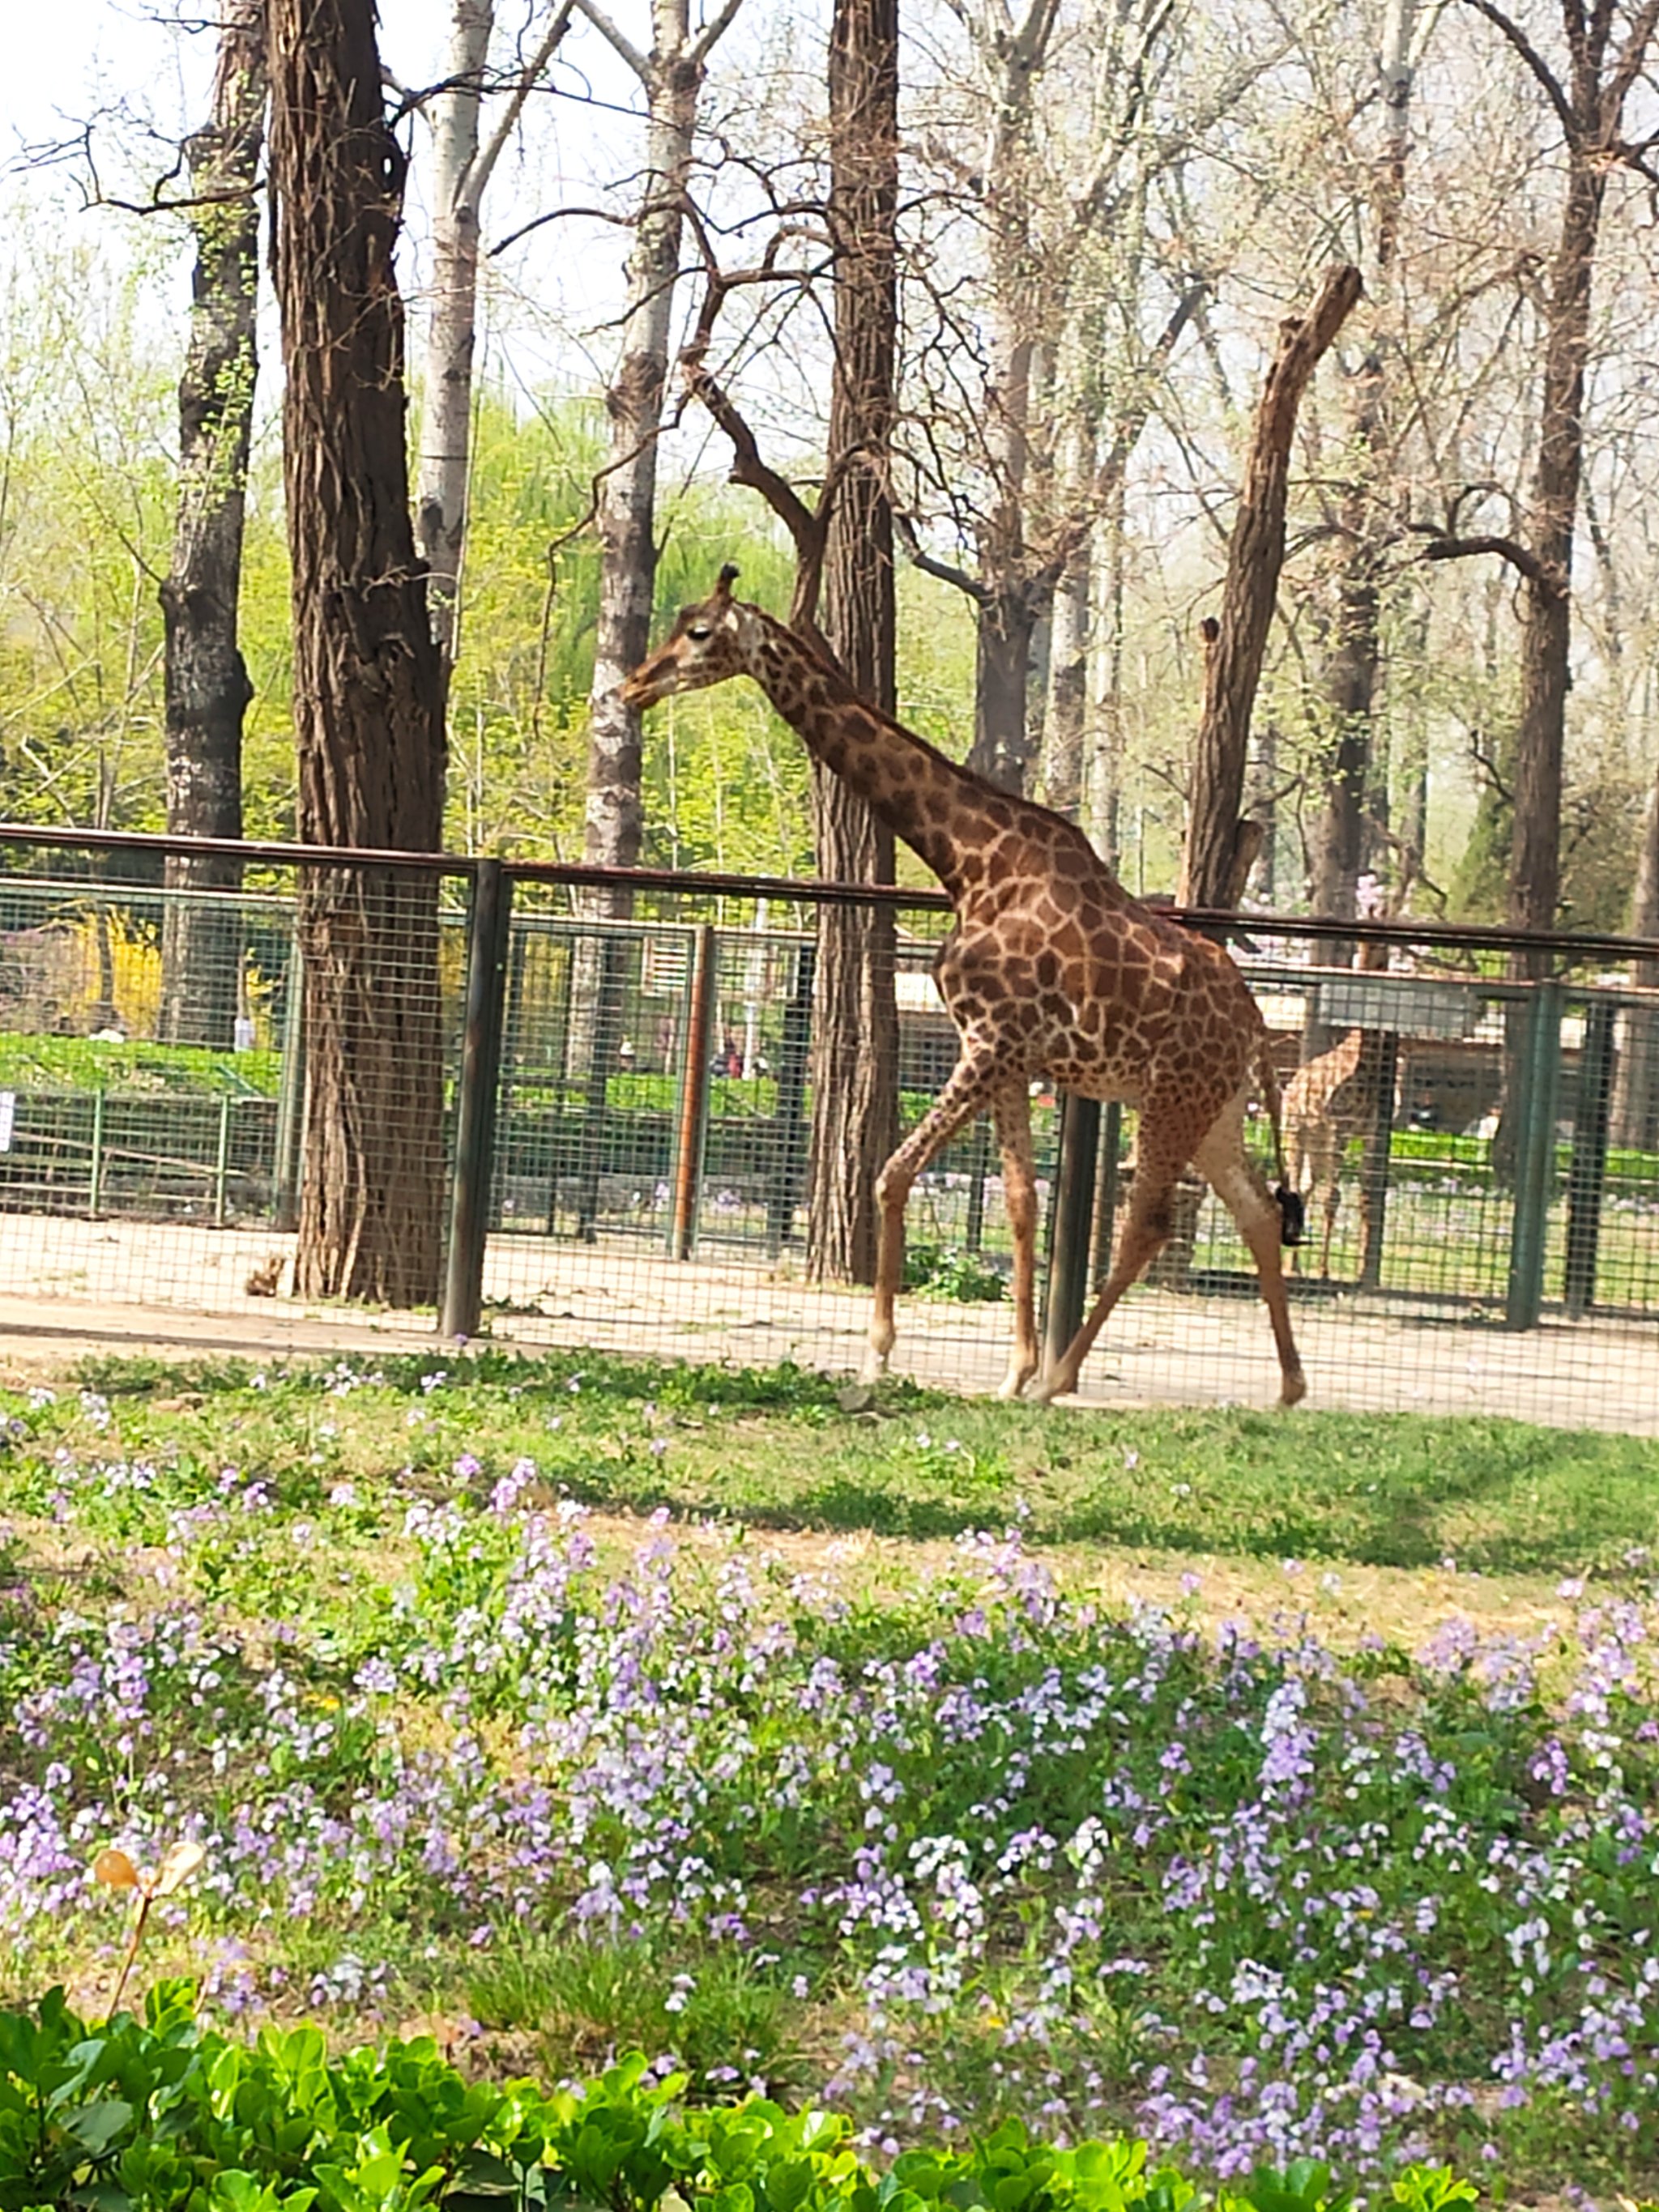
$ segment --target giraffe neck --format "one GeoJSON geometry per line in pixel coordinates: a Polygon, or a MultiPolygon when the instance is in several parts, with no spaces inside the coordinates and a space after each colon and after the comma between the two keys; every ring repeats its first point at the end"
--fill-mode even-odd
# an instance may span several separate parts
{"type": "Polygon", "coordinates": [[[857,696],[845,676],[774,618],[757,610],[760,629],[749,656],[750,672],[810,751],[854,790],[953,894],[961,885],[960,857],[966,848],[981,848],[1030,810],[1027,803],[1001,793],[952,762],[919,736],[857,696]]]}

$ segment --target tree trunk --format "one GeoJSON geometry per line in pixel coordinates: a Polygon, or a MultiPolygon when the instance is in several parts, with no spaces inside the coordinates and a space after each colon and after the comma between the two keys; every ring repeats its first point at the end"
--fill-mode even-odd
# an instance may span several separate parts
{"type": "Polygon", "coordinates": [[[1048,699],[1043,746],[1043,797],[1046,804],[1073,821],[1080,820],[1083,800],[1093,586],[1092,532],[1085,532],[1069,557],[1056,589],[1053,610],[1048,699]]]}
{"type": "Polygon", "coordinates": [[[434,102],[433,215],[434,271],[424,368],[417,514],[419,547],[428,572],[427,594],[434,635],[447,666],[455,655],[470,466],[481,189],[477,175],[482,86],[494,24],[495,0],[454,0],[447,87],[434,102]]]}
{"type": "MultiPolygon", "coordinates": [[[[188,144],[196,250],[188,352],[179,386],[179,481],[171,569],[159,590],[164,623],[167,830],[177,836],[240,838],[242,721],[252,693],[237,637],[246,472],[255,379],[258,208],[255,195],[267,89],[264,0],[231,0],[222,24],[210,123],[188,144]]],[[[164,910],[160,1035],[165,1041],[229,1046],[238,1011],[241,937],[236,904],[193,897],[168,902],[164,910]]],[[[241,866],[233,858],[168,859],[167,884],[175,893],[233,892],[240,888],[241,866]]]]}
{"type": "Polygon", "coordinates": [[[976,630],[975,736],[966,765],[1003,789],[1022,794],[1035,745],[1028,720],[1030,681],[1037,613],[1033,592],[1018,574],[993,577],[977,611],[976,630]]]}
{"type": "MultiPolygon", "coordinates": [[[[1583,458],[1583,410],[1593,268],[1604,187],[1604,171],[1579,156],[1571,161],[1562,229],[1552,274],[1538,454],[1531,503],[1531,546],[1539,570],[1525,580],[1509,921],[1520,928],[1547,931],[1557,923],[1560,876],[1559,841],[1564,742],[1571,623],[1570,580],[1583,458]]],[[[1522,955],[1526,972],[1536,972],[1537,962],[1522,955]]]]}
{"type": "MultiPolygon", "coordinates": [[[[1373,711],[1380,656],[1381,577],[1389,523],[1378,508],[1377,489],[1389,465],[1389,433],[1382,351],[1376,337],[1352,381],[1353,476],[1343,489],[1340,512],[1347,552],[1338,581],[1334,643],[1323,684],[1332,737],[1326,796],[1312,838],[1310,900],[1314,915],[1346,920],[1355,914],[1356,880],[1366,860],[1365,809],[1373,748],[1373,711]]],[[[1383,143],[1374,172],[1375,287],[1379,313],[1389,295],[1403,198],[1413,73],[1410,59],[1416,0],[1388,0],[1378,66],[1382,96],[1383,143]]],[[[1352,957],[1347,947],[1334,953],[1339,960],[1352,957]]]]}
{"type": "MultiPolygon", "coordinates": [[[[635,866],[641,845],[641,741],[640,716],[621,702],[618,687],[648,651],[658,554],[654,522],[657,447],[668,363],[676,279],[681,248],[684,198],[692,156],[702,63],[690,54],[687,0],[654,0],[653,52],[645,85],[648,114],[645,191],[627,268],[628,293],[620,361],[605,398],[611,422],[610,470],[601,486],[598,520],[601,561],[591,716],[583,859],[592,865],[635,866]]],[[[632,910],[629,893],[594,894],[594,910],[622,917],[632,910]]]]}
{"type": "Polygon", "coordinates": [[[1282,568],[1291,447],[1299,402],[1316,366],[1362,289],[1358,270],[1340,265],[1328,273],[1310,314],[1285,321],[1257,414],[1240,507],[1231,542],[1220,620],[1209,627],[1204,706],[1197,739],[1179,903],[1198,907],[1223,906],[1238,867],[1241,801],[1248,756],[1249,725],[1282,568]]]}
{"type": "MultiPolygon", "coordinates": [[[[295,613],[295,702],[301,841],[421,852],[437,849],[442,829],[445,680],[408,511],[403,313],[392,270],[404,163],[384,118],[372,0],[270,0],[271,166],[275,202],[273,252],[287,376],[283,416],[284,472],[295,613]]],[[[300,917],[305,980],[306,1157],[295,1285],[301,1297],[357,1297],[409,1306],[434,1300],[440,1287],[443,1061],[434,875],[389,868],[307,870],[300,917]]]]}
{"type": "MultiPolygon", "coordinates": [[[[1648,1151],[1659,1149],[1659,1007],[1633,1006],[1625,1015],[1626,1036],[1616,1065],[1611,1133],[1613,1144],[1648,1151]]],[[[1659,939],[1659,776],[1657,773],[1649,799],[1638,858],[1631,925],[1633,935],[1659,939]]],[[[1632,981],[1648,991],[1659,991],[1659,961],[1646,960],[1635,963],[1632,981]]]]}
{"type": "Polygon", "coordinates": [[[428,571],[428,603],[434,635],[447,672],[459,650],[459,598],[465,567],[471,448],[477,289],[483,197],[532,88],[538,82],[568,27],[573,0],[561,0],[533,56],[523,64],[488,142],[481,142],[482,102],[495,21],[495,0],[452,0],[451,40],[445,87],[433,97],[433,213],[434,269],[425,358],[416,536],[428,571]]]}
{"type": "MultiPolygon", "coordinates": [[[[886,464],[892,425],[896,350],[897,0],[836,0],[828,61],[831,142],[830,232],[836,252],[835,303],[836,361],[826,466],[840,475],[825,538],[823,628],[858,691],[890,713],[896,708],[893,538],[886,464]]],[[[878,1220],[874,1187],[881,1166],[897,1144],[897,1024],[893,982],[896,931],[892,909],[821,909],[813,1054],[814,1109],[807,1267],[815,1279],[873,1282],[878,1220]]],[[[836,777],[813,764],[818,870],[828,878],[891,883],[894,878],[894,836],[836,777]]]]}
{"type": "MultiPolygon", "coordinates": [[[[1583,409],[1593,267],[1605,178],[1577,153],[1571,161],[1562,230],[1552,272],[1537,461],[1531,503],[1531,549],[1536,563],[1523,582],[1519,711],[1514,757],[1512,830],[1507,921],[1528,931],[1550,931],[1558,922],[1560,884],[1560,814],[1571,633],[1571,567],[1583,461],[1583,409]]],[[[1505,1188],[1513,1183],[1518,1155],[1531,1009],[1513,1006],[1505,1022],[1504,1093],[1492,1155],[1493,1176],[1505,1188]]],[[[1511,975],[1537,980],[1547,972],[1548,955],[1530,946],[1511,954],[1511,975]]]]}
{"type": "Polygon", "coordinates": [[[1092,747],[1085,763],[1085,802],[1092,841],[1114,874],[1122,870],[1122,792],[1127,746],[1123,693],[1125,569],[1124,483],[1121,477],[1115,484],[1103,520],[1106,570],[1103,588],[1105,632],[1102,643],[1102,667],[1092,747]]]}

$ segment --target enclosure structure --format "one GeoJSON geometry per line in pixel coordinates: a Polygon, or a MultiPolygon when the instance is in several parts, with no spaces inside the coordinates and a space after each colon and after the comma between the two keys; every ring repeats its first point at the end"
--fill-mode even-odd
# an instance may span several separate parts
{"type": "MultiPolygon", "coordinates": [[[[388,975],[388,993],[426,994],[441,1040],[443,1106],[419,1177],[440,1217],[445,1254],[430,1304],[409,1323],[544,1346],[604,1346],[675,1355],[857,1367],[866,1317],[864,1292],[805,1282],[816,918],[829,902],[878,896],[846,887],[635,872],[635,921],[577,918],[570,893],[592,871],[428,859],[438,922],[417,973],[388,975]]],[[[1632,980],[1655,948],[1613,939],[1550,939],[1547,975],[1517,982],[1508,936],[1425,922],[1336,926],[1243,915],[1202,921],[1227,936],[1268,1021],[1310,1219],[1292,1287],[1315,1403],[1486,1409],[1567,1422],[1659,1430],[1650,1369],[1659,1319],[1659,996],[1632,980]],[[1355,966],[1361,939],[1387,965],[1355,966]]],[[[248,846],[239,892],[170,890],[161,880],[167,841],[3,832],[0,848],[0,1299],[69,1316],[83,1304],[259,1317],[293,1310],[294,1247],[319,1101],[307,1098],[306,878],[392,864],[248,846]],[[180,940],[224,946],[237,1012],[234,1047],[159,1041],[165,946],[180,940]],[[210,899],[235,926],[198,933],[167,927],[173,904],[210,899]]],[[[1273,1361],[1249,1260],[1224,1212],[1194,1183],[1166,1252],[1112,1322],[1084,1373],[1084,1394],[1113,1400],[1267,1401],[1273,1361]]],[[[1006,1355],[1008,1244],[995,1149],[981,1121],[940,1155],[913,1194],[896,1370],[968,1389],[994,1387],[1006,1355]]],[[[1102,1267],[1134,1165],[1134,1117],[1037,1091],[1033,1098],[1049,1335],[1066,1334],[1102,1267]]],[[[949,1075],[957,1044],[929,971],[949,915],[937,892],[896,892],[902,1119],[913,1125],[949,1075]]],[[[1272,1136],[1259,1116],[1252,1139],[1268,1168],[1272,1136]]]]}

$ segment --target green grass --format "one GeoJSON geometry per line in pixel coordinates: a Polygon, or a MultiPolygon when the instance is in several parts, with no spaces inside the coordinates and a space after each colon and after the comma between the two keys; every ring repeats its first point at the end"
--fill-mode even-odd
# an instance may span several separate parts
{"type": "MultiPolygon", "coordinates": [[[[1579,1664],[1562,1576],[1595,1575],[1598,1621],[1650,1596],[1659,1444],[1492,1419],[1006,1407],[894,1385],[872,1397],[814,1372],[430,1351],[283,1365],[96,1358],[57,1394],[0,1393],[0,1629],[20,1806],[94,1807],[64,1846],[66,1870],[112,1839],[152,1863],[187,1820],[204,1823],[220,1855],[177,1913],[156,1916],[146,1970],[204,1975],[210,2002],[325,2015],[355,2033],[422,2020],[471,2039],[470,2063],[500,2071],[587,2072],[616,2047],[677,2051],[702,2096],[763,2078],[787,2099],[817,2096],[863,2050],[845,2093],[860,2123],[910,2136],[933,2111],[1032,2119],[1054,2089],[1123,2124],[1155,2066],[1201,2050],[1225,2087],[1252,2029],[1205,2008],[1243,1957],[1276,1958],[1269,1909],[1229,1892],[1211,1961],[1139,1844],[1114,1843],[1079,1888],[1066,1855],[996,1874],[1018,1836],[1085,1837],[1107,1775],[1157,1808],[1184,1866],[1209,1863],[1214,1820],[1257,1820],[1266,1700],[1279,1661],[1212,1666],[1213,1628],[1243,1613],[1287,1662],[1330,1759],[1321,1820],[1358,1822],[1369,1880],[1385,1887],[1442,1881],[1411,1849],[1421,1776],[1353,1767],[1346,1681],[1385,1733],[1414,1715],[1479,1844],[1436,1891],[1467,1992],[1440,2027],[1432,2066],[1484,2086],[1509,2024],[1502,1897],[1484,1885],[1487,1844],[1557,1815],[1530,1786],[1579,1664]],[[951,1868],[970,1862],[988,1901],[985,1943],[946,2006],[880,1982],[888,1945],[924,1943],[897,1920],[841,1923],[831,1891],[869,1850],[901,1869],[952,1973],[951,1868]],[[1484,1680],[1435,1658],[1450,1613],[1493,1632],[1492,1650],[1536,1654],[1538,1695],[1487,1706],[1484,1680]],[[1042,2019],[1061,1904],[1099,1915],[1053,2044],[1042,2019]],[[1048,1552],[1062,1597],[1050,1617],[1045,1572],[1018,1546],[921,1543],[1015,1523],[1048,1552]],[[595,1863],[635,1884],[618,1921],[589,1909],[595,1863]],[[1050,1718],[1098,1699],[1103,1666],[1124,1685],[1076,1739],[1050,1718]],[[146,1673],[144,1729],[125,1715],[136,1652],[146,1673]],[[403,1836],[371,1865],[352,1838],[403,1836]],[[600,1510],[570,1521],[552,1510],[561,1494],[600,1510]],[[665,1506],[672,1531],[618,1517],[665,1506]],[[540,1868],[533,1904],[514,1889],[524,1866],[540,1868]],[[1166,2039],[1192,2000],[1191,2045],[1166,2039]],[[963,1739],[976,1705],[998,1717],[963,1739]],[[1322,1643],[1337,1674],[1304,1663],[1322,1643]]],[[[0,1996],[64,1978],[79,2002],[107,1996],[119,1953],[120,1901],[65,1880],[58,1917],[0,1920],[0,1996]]],[[[1613,2172],[1583,2118],[1543,2099],[1501,2123],[1505,2158],[1521,2179],[1613,2172]]],[[[1595,1924],[1650,1925],[1650,1905],[1607,1855],[1581,1855],[1571,1800],[1546,1838],[1595,1924]]],[[[1320,1954],[1307,1987],[1395,1971],[1361,1946],[1320,1954]]],[[[1633,1803],[1646,1787],[1646,1702],[1620,1719],[1633,1803]]]]}
{"type": "MultiPolygon", "coordinates": [[[[1659,1534],[1659,1443],[1612,1434],[1545,1429],[1498,1418],[1207,1410],[1053,1410],[965,1400],[894,1384],[870,1403],[811,1372],[663,1364],[596,1355],[528,1360],[491,1351],[459,1358],[434,1352],[356,1363],[362,1380],[339,1396],[319,1389],[316,1369],[258,1378],[246,1365],[94,1359],[82,1378],[112,1401],[122,1449],[144,1460],[234,1458],[247,1474],[289,1477],[297,1461],[338,1479],[409,1476],[447,1492],[458,1460],[477,1461],[484,1487],[527,1455],[568,1496],[602,1510],[716,1515],[759,1528],[939,1539],[1021,1515],[1029,1541],[1415,1569],[1453,1557],[1463,1570],[1539,1575],[1612,1566],[1659,1534]]],[[[68,1426],[79,1417],[71,1401],[58,1410],[68,1426]]]]}
{"type": "Polygon", "coordinates": [[[123,1043],[46,1034],[9,1033],[0,1036],[0,1087],[24,1091],[45,1088],[91,1092],[118,1090],[174,1094],[276,1097],[280,1078],[280,1054],[269,1048],[238,1053],[130,1039],[123,1043]]]}

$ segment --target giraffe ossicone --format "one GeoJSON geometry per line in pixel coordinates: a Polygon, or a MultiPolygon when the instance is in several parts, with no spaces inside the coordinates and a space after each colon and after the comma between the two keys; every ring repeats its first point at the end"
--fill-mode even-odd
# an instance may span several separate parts
{"type": "Polygon", "coordinates": [[[1279,1249],[1300,1231],[1300,1205],[1285,1182],[1272,1194],[1245,1150],[1244,1125],[1252,1096],[1266,1106],[1279,1148],[1279,1092],[1265,1024],[1243,976],[1224,950],[1140,904],[1118,884],[1079,827],[1048,809],[997,789],[862,699],[817,647],[757,607],[732,598],[736,568],[727,564],[708,599],[681,611],[666,641],[623,685],[623,699],[634,708],[747,674],[811,751],[857,792],[941,880],[956,915],[934,964],[934,978],[962,1042],[958,1063],[932,1109],[880,1171],[880,1234],[866,1376],[883,1373],[894,1342],[906,1203],[917,1176],[958,1131],[983,1110],[991,1113],[999,1142],[1013,1254],[1014,1347],[1000,1395],[1018,1396],[1039,1373],[1034,1287],[1037,1210],[1028,1087],[1039,1076],[1083,1097],[1124,1103],[1139,1112],[1135,1171],[1112,1266],[1091,1313],[1034,1395],[1048,1400],[1075,1390],[1083,1362],[1110,1312],[1170,1236],[1171,1200],[1182,1170],[1194,1164],[1229,1208],[1253,1256],[1277,1344],[1284,1405],[1305,1396],[1279,1249]]]}

